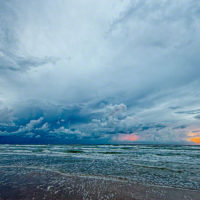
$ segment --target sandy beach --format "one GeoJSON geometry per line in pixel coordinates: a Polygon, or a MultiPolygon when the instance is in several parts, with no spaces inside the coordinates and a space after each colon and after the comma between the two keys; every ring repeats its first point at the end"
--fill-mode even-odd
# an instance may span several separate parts
{"type": "Polygon", "coordinates": [[[161,187],[157,186],[136,184],[136,183],[125,180],[120,180],[100,177],[74,176],[76,175],[63,174],[59,172],[54,172],[46,170],[27,168],[20,167],[20,168],[7,167],[0,169],[0,200],[40,200],[44,199],[49,200],[132,200],[195,200],[199,200],[200,196],[200,191],[195,190],[191,190],[181,189],[169,187],[161,187]]]}

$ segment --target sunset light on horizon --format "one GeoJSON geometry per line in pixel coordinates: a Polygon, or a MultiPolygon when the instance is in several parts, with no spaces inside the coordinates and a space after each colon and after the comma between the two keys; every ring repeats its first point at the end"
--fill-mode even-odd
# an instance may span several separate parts
{"type": "Polygon", "coordinates": [[[190,132],[188,135],[189,138],[186,139],[187,141],[195,143],[196,145],[200,145],[200,133],[198,132],[190,132]]]}
{"type": "Polygon", "coordinates": [[[125,141],[132,142],[136,141],[140,139],[140,137],[134,133],[130,133],[132,134],[118,134],[118,135],[113,137],[113,140],[124,142],[125,141]]]}

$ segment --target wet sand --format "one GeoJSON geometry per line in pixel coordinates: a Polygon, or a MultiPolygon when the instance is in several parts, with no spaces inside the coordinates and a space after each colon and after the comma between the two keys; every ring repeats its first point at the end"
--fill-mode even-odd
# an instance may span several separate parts
{"type": "Polygon", "coordinates": [[[20,168],[7,167],[3,168],[0,168],[0,200],[40,200],[44,199],[49,200],[200,200],[200,191],[180,189],[176,188],[163,187],[137,184],[126,180],[118,180],[107,178],[84,176],[79,176],[63,174],[58,172],[53,172],[48,170],[44,170],[31,168],[20,168]]]}

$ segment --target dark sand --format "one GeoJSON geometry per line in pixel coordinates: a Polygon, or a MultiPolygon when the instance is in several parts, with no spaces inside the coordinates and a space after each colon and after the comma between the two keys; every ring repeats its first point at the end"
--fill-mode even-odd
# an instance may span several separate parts
{"type": "Polygon", "coordinates": [[[4,168],[0,168],[0,200],[44,200],[42,199],[51,200],[122,200],[200,200],[200,191],[186,190],[181,189],[164,187],[154,186],[147,186],[138,184],[124,180],[115,180],[107,178],[101,178],[95,177],[66,175],[61,173],[38,169],[28,169],[20,168],[6,167],[4,168]]]}

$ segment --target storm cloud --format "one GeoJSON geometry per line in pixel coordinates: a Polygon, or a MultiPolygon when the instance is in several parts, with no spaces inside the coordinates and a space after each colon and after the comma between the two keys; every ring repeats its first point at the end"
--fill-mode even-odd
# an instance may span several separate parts
{"type": "Polygon", "coordinates": [[[187,143],[191,132],[200,130],[200,78],[200,19],[200,3],[195,0],[182,1],[164,0],[131,1],[127,0],[117,0],[104,1],[90,0],[86,1],[80,0],[69,1],[65,0],[37,0],[33,1],[17,0],[9,0],[0,2],[0,142],[6,142],[63,143],[121,143],[124,137],[124,142],[167,143],[187,143]]]}

